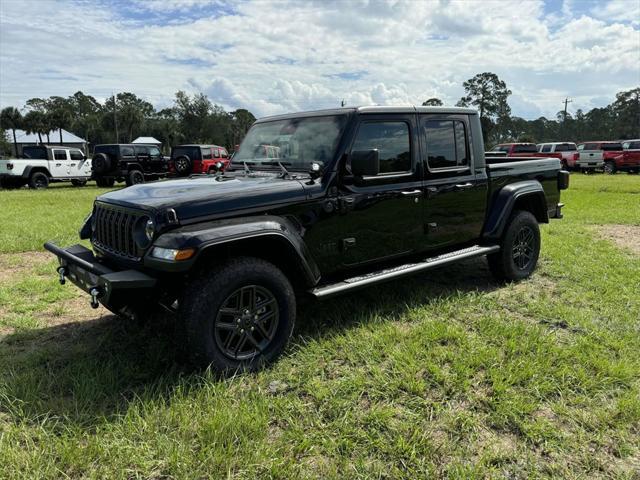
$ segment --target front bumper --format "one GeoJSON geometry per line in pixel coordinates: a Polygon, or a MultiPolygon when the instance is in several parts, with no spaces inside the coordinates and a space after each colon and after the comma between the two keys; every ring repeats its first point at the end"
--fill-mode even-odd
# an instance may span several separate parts
{"type": "Polygon", "coordinates": [[[92,306],[97,307],[98,301],[114,312],[134,302],[138,303],[146,297],[152,294],[157,284],[157,279],[137,270],[127,270],[115,271],[98,262],[92,251],[79,244],[66,248],[62,248],[50,242],[44,243],[44,248],[57,256],[60,264],[58,271],[61,284],[67,279],[92,296],[92,306]]]}

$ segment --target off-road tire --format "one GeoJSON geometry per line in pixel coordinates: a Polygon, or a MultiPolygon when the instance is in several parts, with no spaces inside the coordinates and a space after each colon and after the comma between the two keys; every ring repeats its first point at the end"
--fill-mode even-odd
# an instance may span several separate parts
{"type": "MultiPolygon", "coordinates": [[[[224,374],[240,371],[255,371],[271,363],[282,353],[292,333],[296,315],[296,301],[294,291],[287,277],[274,265],[264,260],[250,257],[239,257],[228,261],[217,267],[197,275],[185,289],[184,297],[180,303],[179,316],[185,327],[187,347],[191,362],[202,368],[209,367],[224,374]],[[225,352],[225,347],[217,335],[228,330],[217,330],[216,325],[219,315],[229,315],[228,323],[234,324],[235,313],[224,314],[219,311],[224,306],[229,306],[230,299],[242,288],[257,288],[270,293],[275,301],[275,312],[271,318],[276,320],[271,340],[261,336],[259,332],[240,334],[240,326],[233,331],[236,336],[249,335],[254,339],[263,338],[260,343],[262,351],[249,359],[235,359],[225,352]]],[[[247,314],[247,319],[243,318],[242,323],[252,321],[254,312],[259,316],[264,312],[256,310],[247,314]]],[[[239,299],[238,310],[242,309],[242,298],[239,299]]]]}
{"type": "Polygon", "coordinates": [[[145,180],[143,172],[139,170],[135,169],[130,171],[129,172],[126,178],[126,185],[129,186],[137,184],[144,183],[145,180]]]}
{"type": "Polygon", "coordinates": [[[101,174],[108,172],[112,169],[112,164],[111,160],[107,154],[103,153],[98,153],[93,156],[92,161],[92,169],[94,173],[101,174]]]}
{"type": "Polygon", "coordinates": [[[76,187],[82,187],[86,186],[87,182],[86,180],[71,180],[72,185],[76,187]]]}
{"type": "Polygon", "coordinates": [[[569,167],[567,162],[564,158],[562,161],[561,159],[561,169],[567,171],[569,171],[569,167]]]}
{"type": "Polygon", "coordinates": [[[30,175],[29,182],[29,187],[33,189],[46,189],[49,184],[49,177],[43,172],[35,172],[30,175]]]}
{"type": "Polygon", "coordinates": [[[105,188],[109,188],[113,187],[115,183],[115,179],[113,178],[97,178],[96,180],[96,184],[98,187],[105,188]]]}
{"type": "Polygon", "coordinates": [[[605,174],[612,175],[616,173],[617,171],[615,163],[612,161],[606,161],[604,165],[604,166],[603,170],[605,174]]]}
{"type": "Polygon", "coordinates": [[[524,279],[530,276],[536,267],[540,250],[540,235],[538,223],[534,215],[528,211],[518,210],[511,215],[500,243],[501,251],[487,256],[489,268],[494,277],[499,281],[516,281],[524,279]],[[521,256],[516,256],[524,251],[526,250],[530,256],[529,260],[524,263],[521,256]],[[528,243],[529,249],[524,249],[522,240],[531,238],[531,243],[528,243]]]}
{"type": "Polygon", "coordinates": [[[178,176],[185,176],[189,175],[192,171],[192,162],[189,156],[185,155],[181,155],[174,159],[174,168],[178,176]]]}

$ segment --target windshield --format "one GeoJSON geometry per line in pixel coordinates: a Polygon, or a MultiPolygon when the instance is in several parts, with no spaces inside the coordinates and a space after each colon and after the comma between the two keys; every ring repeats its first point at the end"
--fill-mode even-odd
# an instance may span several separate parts
{"type": "Polygon", "coordinates": [[[576,145],[574,144],[567,143],[563,144],[560,144],[556,145],[555,151],[557,152],[568,151],[575,151],[576,149],[576,145]]]}
{"type": "Polygon", "coordinates": [[[250,165],[270,164],[276,162],[280,162],[287,167],[300,168],[307,170],[312,162],[329,163],[334,156],[340,136],[346,120],[346,116],[341,115],[321,117],[295,118],[267,122],[255,124],[249,131],[233,159],[233,163],[240,164],[244,162],[250,165]]]}

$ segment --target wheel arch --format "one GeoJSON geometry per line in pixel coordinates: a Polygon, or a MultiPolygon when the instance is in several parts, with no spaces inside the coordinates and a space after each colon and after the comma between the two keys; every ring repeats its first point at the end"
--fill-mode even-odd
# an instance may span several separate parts
{"type": "Polygon", "coordinates": [[[22,174],[22,178],[29,179],[33,173],[40,172],[46,174],[49,179],[53,178],[47,167],[43,166],[27,166],[24,170],[22,174]]]}
{"type": "Polygon", "coordinates": [[[546,198],[544,190],[540,182],[536,180],[527,180],[507,185],[497,192],[491,205],[483,234],[483,238],[490,240],[496,240],[501,237],[509,219],[512,213],[517,210],[523,210],[528,211],[534,215],[538,223],[549,223],[546,198]]]}

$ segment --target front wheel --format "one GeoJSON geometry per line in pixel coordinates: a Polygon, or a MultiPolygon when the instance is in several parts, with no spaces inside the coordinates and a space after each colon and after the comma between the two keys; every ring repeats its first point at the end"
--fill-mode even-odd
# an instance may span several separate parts
{"type": "Polygon", "coordinates": [[[500,251],[487,256],[489,267],[494,277],[501,281],[517,281],[529,277],[536,267],[540,250],[540,235],[538,223],[534,215],[527,211],[516,211],[511,217],[502,238],[500,251]]]}
{"type": "Polygon", "coordinates": [[[296,313],[296,302],[292,286],[286,276],[274,265],[261,259],[248,257],[243,257],[230,260],[217,268],[204,274],[185,289],[184,299],[180,304],[180,314],[185,326],[188,347],[193,363],[204,368],[210,366],[219,372],[254,371],[274,361],[284,349],[293,331],[296,313]]]}
{"type": "Polygon", "coordinates": [[[96,179],[96,184],[98,187],[105,188],[109,188],[113,187],[115,183],[115,179],[113,177],[109,177],[105,178],[101,177],[96,179]]]}

